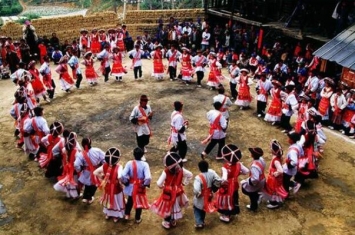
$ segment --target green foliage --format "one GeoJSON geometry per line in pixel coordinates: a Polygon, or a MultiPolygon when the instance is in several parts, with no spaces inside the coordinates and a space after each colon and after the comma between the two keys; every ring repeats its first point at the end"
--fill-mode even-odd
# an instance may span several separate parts
{"type": "Polygon", "coordinates": [[[23,8],[22,7],[18,1],[19,0],[4,0],[0,1],[0,16],[7,16],[16,15],[22,12],[23,8]]]}
{"type": "Polygon", "coordinates": [[[143,0],[145,1],[141,3],[141,9],[144,10],[150,10],[169,9],[173,9],[171,8],[178,9],[186,9],[197,8],[201,8],[202,4],[202,0],[175,0],[172,4],[172,1],[165,0],[143,0]]]}
{"type": "Polygon", "coordinates": [[[16,21],[17,23],[24,24],[25,21],[27,20],[31,20],[41,18],[40,15],[33,13],[30,13],[22,15],[22,17],[16,21]]]}

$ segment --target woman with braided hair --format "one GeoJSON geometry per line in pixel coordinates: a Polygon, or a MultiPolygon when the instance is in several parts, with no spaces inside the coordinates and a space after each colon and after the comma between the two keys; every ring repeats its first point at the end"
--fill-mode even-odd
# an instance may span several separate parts
{"type": "Polygon", "coordinates": [[[77,199],[79,195],[78,192],[78,185],[77,174],[74,167],[74,162],[76,158],[80,153],[79,149],[77,147],[77,136],[75,132],[71,132],[65,142],[65,146],[62,150],[62,159],[63,171],[62,175],[58,177],[58,182],[53,186],[56,191],[60,191],[66,193],[66,198],[77,199]]]}
{"type": "Polygon", "coordinates": [[[164,164],[165,168],[157,182],[158,187],[163,190],[159,198],[154,201],[150,209],[155,213],[164,219],[161,226],[169,230],[171,226],[176,227],[176,220],[181,219],[183,215],[182,214],[182,209],[188,205],[188,199],[184,191],[183,187],[189,183],[193,176],[191,172],[182,167],[182,159],[177,153],[173,152],[168,152],[164,158],[164,164]]]}
{"type": "Polygon", "coordinates": [[[105,153],[101,149],[91,146],[92,142],[90,138],[83,138],[82,143],[83,150],[81,152],[75,160],[74,165],[76,171],[78,172],[79,176],[78,180],[81,184],[85,185],[84,189],[82,203],[92,204],[94,200],[94,195],[100,183],[96,176],[94,174],[94,170],[95,170],[104,163],[105,153]]]}
{"type": "Polygon", "coordinates": [[[275,209],[279,207],[284,200],[288,195],[288,192],[284,189],[283,184],[283,170],[282,166],[283,158],[282,160],[283,151],[280,143],[276,139],[272,139],[270,148],[271,148],[272,159],[269,168],[269,172],[264,189],[262,192],[262,197],[269,201],[267,208],[270,209],[275,209]]]}
{"type": "Polygon", "coordinates": [[[120,149],[112,147],[107,150],[105,157],[105,163],[94,171],[94,175],[102,180],[101,185],[98,187],[103,190],[104,193],[100,201],[104,208],[103,212],[105,215],[106,221],[112,217],[114,222],[118,222],[118,219],[124,217],[125,207],[125,200],[123,192],[123,188],[120,182],[121,175],[122,171],[122,166],[119,162],[121,157],[120,149]]]}
{"type": "Polygon", "coordinates": [[[63,138],[59,135],[63,134],[64,128],[61,122],[55,122],[54,123],[50,125],[50,133],[43,137],[42,136],[41,142],[46,148],[46,152],[40,153],[39,162],[40,167],[42,168],[46,168],[53,157],[52,148],[63,138]]]}
{"type": "Polygon", "coordinates": [[[244,175],[249,173],[249,169],[239,162],[242,156],[240,149],[236,145],[228,144],[223,147],[221,152],[224,159],[225,163],[222,167],[222,178],[223,182],[221,187],[218,191],[216,201],[217,207],[220,214],[220,220],[227,223],[230,222],[231,215],[236,215],[240,213],[239,203],[239,199],[238,188],[239,190],[238,176],[243,173],[244,175]]]}

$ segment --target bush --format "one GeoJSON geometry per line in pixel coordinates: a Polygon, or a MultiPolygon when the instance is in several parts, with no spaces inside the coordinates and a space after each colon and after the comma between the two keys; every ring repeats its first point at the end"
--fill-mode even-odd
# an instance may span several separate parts
{"type": "Polygon", "coordinates": [[[12,2],[11,1],[9,2],[6,1],[1,3],[0,14],[2,16],[10,16],[19,14],[23,9],[21,5],[20,5],[18,1],[12,2]]]}
{"type": "Polygon", "coordinates": [[[16,21],[17,23],[24,24],[25,21],[27,20],[31,20],[41,18],[40,15],[33,13],[27,13],[29,14],[24,14],[21,18],[16,21]]]}

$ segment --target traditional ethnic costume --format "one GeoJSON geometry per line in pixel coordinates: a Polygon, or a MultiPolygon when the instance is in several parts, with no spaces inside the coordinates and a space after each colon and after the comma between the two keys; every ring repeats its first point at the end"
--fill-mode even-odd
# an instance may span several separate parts
{"type": "Polygon", "coordinates": [[[269,201],[267,208],[271,209],[278,208],[288,195],[288,193],[283,187],[283,177],[282,158],[283,152],[282,148],[280,144],[277,140],[272,140],[271,145],[272,159],[269,166],[269,173],[266,182],[265,186],[262,192],[262,197],[269,201]]]}
{"type": "Polygon", "coordinates": [[[272,80],[272,82],[274,86],[270,91],[271,95],[271,102],[268,108],[268,110],[265,116],[264,120],[268,122],[277,122],[281,120],[281,116],[282,112],[281,113],[282,108],[281,91],[281,84],[280,82],[276,80],[272,80]]]}
{"type": "Polygon", "coordinates": [[[79,174],[78,181],[84,185],[83,200],[81,200],[85,203],[91,204],[94,200],[94,195],[100,183],[98,179],[94,174],[95,170],[104,163],[105,154],[100,148],[91,147],[91,139],[85,137],[82,142],[83,148],[84,148],[76,158],[74,164],[75,169],[79,174]]]}
{"type": "Polygon", "coordinates": [[[61,149],[62,155],[62,162],[63,170],[62,175],[58,177],[58,182],[53,186],[56,191],[60,191],[66,193],[66,198],[77,199],[79,195],[78,192],[78,177],[74,167],[74,162],[76,158],[80,155],[80,151],[76,145],[76,133],[71,132],[68,137],[65,144],[65,148],[61,149]]]}
{"type": "Polygon", "coordinates": [[[159,198],[154,201],[150,208],[152,211],[164,219],[161,225],[168,230],[171,226],[176,227],[176,220],[183,218],[182,208],[187,207],[189,201],[186,194],[185,194],[183,186],[186,186],[192,178],[192,173],[181,166],[182,160],[178,154],[173,152],[169,152],[164,158],[164,163],[165,169],[162,173],[157,182],[158,187],[163,189],[163,190],[159,198]]]}
{"type": "Polygon", "coordinates": [[[46,168],[49,164],[50,162],[53,158],[53,153],[52,151],[54,146],[62,140],[60,136],[63,132],[64,129],[62,124],[59,122],[54,122],[50,127],[50,133],[42,138],[41,142],[46,148],[46,153],[40,153],[39,162],[39,164],[41,168],[46,168]]]}
{"type": "Polygon", "coordinates": [[[218,211],[221,215],[220,220],[224,222],[230,222],[231,216],[236,215],[240,213],[239,202],[239,193],[238,195],[239,183],[238,178],[240,174],[249,174],[249,169],[239,162],[242,156],[240,149],[235,145],[229,144],[222,147],[222,155],[226,163],[222,167],[222,177],[223,182],[221,188],[217,191],[216,203],[218,211]]]}
{"type": "Polygon", "coordinates": [[[122,81],[122,76],[127,73],[126,69],[124,68],[122,64],[122,60],[124,56],[122,52],[120,52],[118,48],[113,48],[113,52],[111,56],[111,58],[113,62],[111,74],[116,77],[117,82],[118,81],[122,81]]]}
{"type": "Polygon", "coordinates": [[[59,75],[59,78],[62,89],[63,90],[67,92],[69,92],[74,83],[73,79],[70,76],[68,70],[67,64],[68,58],[67,56],[63,56],[60,60],[58,65],[55,70],[59,75]]]}
{"type": "Polygon", "coordinates": [[[106,217],[104,218],[108,219],[113,216],[113,222],[117,222],[119,218],[124,218],[125,204],[125,200],[123,192],[123,188],[120,181],[121,177],[122,169],[122,165],[118,164],[121,156],[119,149],[115,148],[109,148],[105,155],[105,163],[94,171],[94,174],[102,180],[100,187],[104,192],[99,202],[104,206],[103,212],[106,217]]]}
{"type": "Polygon", "coordinates": [[[144,151],[138,147],[134,151],[134,156],[135,160],[128,161],[125,166],[122,173],[122,182],[125,186],[124,190],[124,194],[128,196],[125,211],[125,219],[129,219],[132,208],[133,206],[136,211],[135,218],[135,222],[139,224],[142,220],[141,217],[142,209],[149,209],[150,205],[147,198],[146,191],[146,187],[150,186],[151,178],[150,169],[148,163],[140,160],[143,157],[144,151]]]}
{"type": "Polygon", "coordinates": [[[156,46],[155,50],[151,52],[151,56],[153,59],[153,72],[152,76],[154,76],[157,80],[163,79],[164,73],[164,66],[163,61],[164,51],[162,51],[162,47],[160,44],[156,46]]]}
{"type": "Polygon", "coordinates": [[[248,75],[249,71],[246,69],[241,69],[240,71],[241,73],[237,79],[239,86],[237,99],[235,103],[236,105],[240,106],[241,109],[249,107],[252,99],[252,97],[250,93],[249,80],[250,79],[248,75]]]}

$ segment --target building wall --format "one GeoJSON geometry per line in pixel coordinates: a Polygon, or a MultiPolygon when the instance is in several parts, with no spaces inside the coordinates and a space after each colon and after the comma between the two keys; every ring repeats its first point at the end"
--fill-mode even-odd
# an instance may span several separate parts
{"type": "MultiPolygon", "coordinates": [[[[98,29],[105,29],[114,28],[124,23],[126,24],[129,32],[134,39],[137,35],[142,35],[145,30],[155,33],[158,18],[162,17],[164,23],[167,23],[169,18],[172,16],[180,21],[192,19],[196,22],[197,17],[204,18],[204,13],[203,9],[180,9],[178,10],[133,11],[127,11],[126,19],[123,23],[116,13],[112,12],[103,12],[87,16],[73,16],[54,18],[45,18],[33,20],[32,24],[36,29],[37,35],[40,37],[46,36],[50,38],[52,33],[55,32],[62,43],[65,40],[72,40],[78,37],[80,29],[86,29],[90,31],[95,28],[98,29]]],[[[18,40],[22,38],[22,25],[13,22],[9,22],[0,28],[0,35],[12,37],[14,40],[18,40]]]]}

